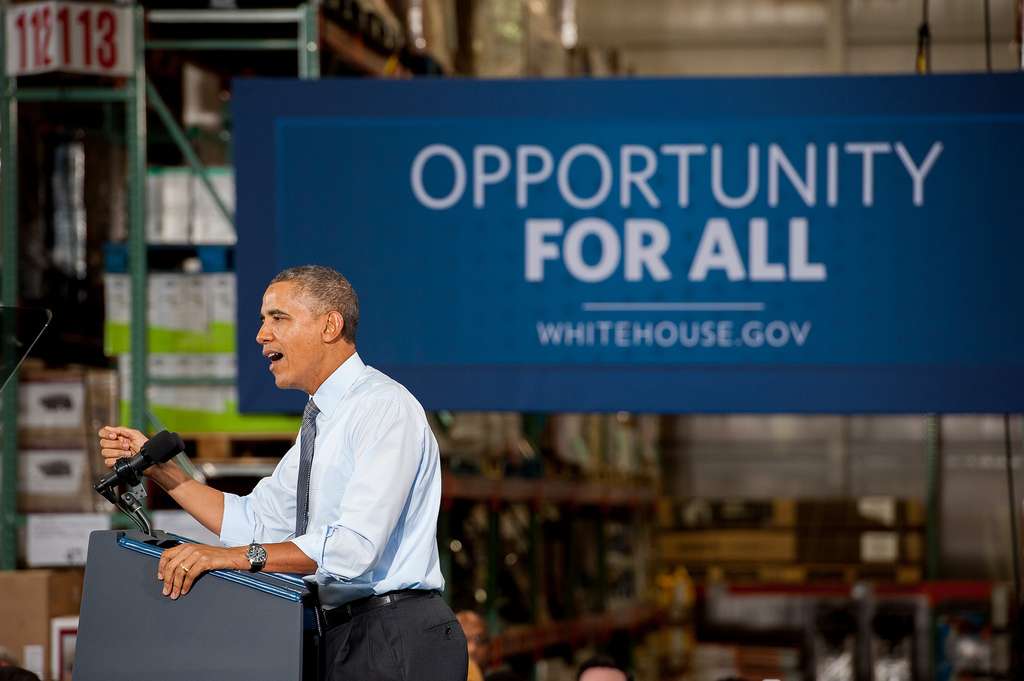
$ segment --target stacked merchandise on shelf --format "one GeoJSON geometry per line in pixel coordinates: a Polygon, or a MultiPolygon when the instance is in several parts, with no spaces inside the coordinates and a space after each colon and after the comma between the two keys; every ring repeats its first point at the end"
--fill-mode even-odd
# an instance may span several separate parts
{"type": "MultiPolygon", "coordinates": [[[[454,73],[454,61],[453,50],[455,46],[457,29],[456,0],[391,0],[392,4],[400,6],[401,12],[404,16],[407,36],[407,49],[416,58],[428,57],[435,60],[444,73],[454,73]]],[[[427,69],[414,69],[414,72],[429,72],[427,69]]]]}
{"type": "MultiPolygon", "coordinates": [[[[164,427],[184,433],[230,432],[295,433],[299,422],[295,417],[242,415],[238,411],[236,352],[237,311],[235,274],[229,270],[230,249],[222,245],[151,246],[151,258],[165,254],[177,271],[152,271],[148,278],[147,332],[149,385],[147,391],[150,410],[164,427]]],[[[106,313],[104,335],[104,348],[107,356],[116,357],[121,384],[121,422],[128,422],[131,377],[130,332],[131,288],[130,276],[126,271],[123,245],[112,244],[107,247],[106,270],[104,277],[106,313]]]]}
{"type": "Polygon", "coordinates": [[[856,678],[857,665],[868,659],[891,665],[892,678],[919,679],[918,670],[927,666],[921,641],[927,639],[928,623],[920,614],[928,606],[919,595],[885,602],[863,598],[872,582],[913,590],[921,583],[924,558],[924,508],[919,501],[884,497],[867,497],[858,499],[771,499],[767,500],[661,499],[658,506],[658,584],[676,584],[691,577],[702,587],[689,645],[662,643],[662,668],[670,678],[713,679],[732,675],[744,678],[856,678]]]}
{"type": "Polygon", "coordinates": [[[709,681],[726,677],[794,679],[813,678],[822,681],[851,681],[855,679],[886,679],[892,681],[991,679],[1008,678],[1011,634],[1009,628],[1010,590],[1007,584],[982,582],[930,582],[900,585],[873,585],[866,582],[854,585],[822,585],[806,589],[789,585],[707,585],[698,597],[691,620],[693,640],[673,644],[669,637],[677,634],[671,625],[649,637],[659,643],[661,680],[709,681]],[[669,656],[683,650],[683,662],[669,656]]]}
{"type": "MultiPolygon", "coordinates": [[[[238,239],[233,225],[221,214],[217,205],[199,176],[189,168],[172,166],[166,167],[153,167],[148,168],[146,226],[147,241],[152,244],[234,245],[238,239]]],[[[207,167],[205,175],[229,211],[233,211],[235,194],[233,169],[229,167],[207,167]]]]}
{"type": "Polygon", "coordinates": [[[21,373],[19,390],[18,477],[17,511],[26,518],[20,532],[19,564],[31,569],[0,573],[0,641],[8,654],[44,680],[69,681],[81,594],[89,534],[92,530],[109,529],[112,522],[112,506],[93,491],[93,483],[104,471],[97,435],[99,428],[117,418],[117,375],[111,370],[72,367],[53,371],[27,362],[21,373]]]}
{"type": "MultiPolygon", "coordinates": [[[[702,680],[730,676],[789,679],[813,678],[822,681],[851,681],[862,678],[887,678],[896,681],[923,681],[921,658],[902,658],[906,668],[890,676],[875,677],[864,673],[884,657],[872,652],[872,615],[881,612],[869,589],[838,586],[834,589],[811,592],[769,587],[733,587],[717,585],[706,588],[697,620],[697,638],[690,664],[691,678],[702,680]]],[[[899,642],[907,650],[919,651],[922,644],[927,645],[927,598],[910,595],[897,604],[889,604],[902,616],[909,613],[911,626],[901,628],[899,642]]]]}
{"type": "Polygon", "coordinates": [[[1012,651],[1011,616],[1012,591],[1009,584],[996,583],[991,585],[974,585],[976,593],[933,593],[934,649],[934,680],[941,681],[995,680],[1009,678],[1012,651]]]}
{"type": "Polygon", "coordinates": [[[110,527],[110,505],[92,490],[93,482],[104,472],[97,435],[99,428],[115,420],[117,415],[117,381],[114,371],[98,369],[75,369],[48,370],[27,365],[22,373],[19,394],[19,448],[18,511],[27,515],[21,554],[24,564],[30,567],[75,566],[84,564],[89,531],[110,527]]]}
{"type": "MultiPolygon", "coordinates": [[[[563,3],[552,0],[484,0],[475,4],[473,19],[474,76],[483,77],[558,77],[568,75],[569,60],[564,35],[563,3]]],[[[576,31],[573,20],[571,31],[576,31]]]]}
{"type": "MultiPolygon", "coordinates": [[[[622,414],[564,414],[545,416],[498,413],[440,413],[431,416],[448,473],[445,488],[447,528],[441,527],[442,549],[450,558],[449,594],[455,609],[473,609],[490,619],[496,659],[533,663],[533,655],[562,654],[571,637],[577,647],[649,624],[655,609],[651,601],[652,530],[650,510],[658,466],[659,417],[622,414]]],[[[535,671],[546,678],[559,678],[558,664],[538,665],[535,671]]]]}
{"type": "Polygon", "coordinates": [[[616,414],[559,414],[551,419],[550,429],[551,447],[556,464],[573,472],[583,478],[627,483],[655,488],[660,478],[658,454],[659,417],[652,415],[635,415],[620,412],[616,414]]]}
{"type": "Polygon", "coordinates": [[[657,604],[663,615],[663,623],[661,627],[648,635],[636,654],[637,670],[645,669],[650,677],[665,681],[680,679],[687,670],[695,644],[694,617],[694,608],[696,601],[695,585],[684,568],[679,568],[670,573],[661,572],[656,579],[657,604]]]}
{"type": "Polygon", "coordinates": [[[863,579],[907,583],[921,581],[925,554],[923,505],[916,500],[887,497],[866,497],[852,500],[803,500],[779,499],[760,501],[695,499],[683,501],[664,499],[659,504],[659,555],[662,570],[671,571],[682,565],[697,579],[723,579],[730,582],[851,582],[863,579]]]}

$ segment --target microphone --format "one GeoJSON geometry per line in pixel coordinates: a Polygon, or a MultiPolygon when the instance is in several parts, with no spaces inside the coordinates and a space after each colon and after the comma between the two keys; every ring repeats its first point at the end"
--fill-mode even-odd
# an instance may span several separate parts
{"type": "Polygon", "coordinates": [[[132,457],[124,457],[117,459],[111,472],[102,477],[93,488],[103,496],[109,498],[106,492],[121,483],[131,486],[140,484],[142,472],[146,469],[156,464],[165,463],[184,450],[184,445],[180,436],[176,433],[163,430],[156,434],[143,445],[138,454],[132,457]]]}

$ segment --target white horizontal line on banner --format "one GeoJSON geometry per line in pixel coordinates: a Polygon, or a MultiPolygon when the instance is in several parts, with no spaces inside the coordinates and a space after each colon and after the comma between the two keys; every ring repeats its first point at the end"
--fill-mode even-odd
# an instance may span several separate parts
{"type": "Polygon", "coordinates": [[[765,310],[765,304],[760,302],[584,302],[582,306],[583,311],[591,312],[640,311],[687,311],[757,312],[765,310]]]}

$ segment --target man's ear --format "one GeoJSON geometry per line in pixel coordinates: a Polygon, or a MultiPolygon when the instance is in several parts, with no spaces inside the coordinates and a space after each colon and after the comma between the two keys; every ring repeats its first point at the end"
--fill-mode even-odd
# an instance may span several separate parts
{"type": "Polygon", "coordinates": [[[337,311],[331,311],[326,315],[322,333],[323,340],[328,343],[334,342],[341,338],[341,334],[344,327],[344,321],[342,315],[337,311]]]}

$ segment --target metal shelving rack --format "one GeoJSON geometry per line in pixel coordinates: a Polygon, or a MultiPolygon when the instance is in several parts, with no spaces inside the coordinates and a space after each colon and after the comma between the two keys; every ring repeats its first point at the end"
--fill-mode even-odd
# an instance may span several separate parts
{"type": "MultiPolygon", "coordinates": [[[[0,276],[0,304],[13,307],[18,301],[18,240],[17,109],[19,102],[87,102],[124,104],[128,168],[127,172],[128,254],[131,283],[131,426],[144,431],[150,422],[146,392],[150,381],[147,375],[147,249],[145,227],[146,155],[147,140],[146,119],[147,106],[152,107],[224,216],[233,223],[233,217],[211,184],[197,155],[152,83],[146,78],[145,57],[146,50],[232,50],[295,51],[300,78],[319,78],[320,70],[319,3],[307,3],[294,8],[247,10],[155,10],[147,12],[140,6],[134,7],[133,38],[133,71],[121,87],[76,87],[42,88],[20,87],[16,77],[7,77],[6,50],[0,50],[0,211],[3,221],[0,243],[3,270],[0,276]],[[298,33],[294,39],[145,40],[147,24],[296,24],[298,33]]],[[[8,384],[2,406],[2,451],[11,454],[3,456],[0,495],[0,570],[15,569],[17,553],[17,516],[18,440],[17,375],[8,384]]],[[[0,26],[6,26],[5,8],[0,6],[0,26]]]]}

